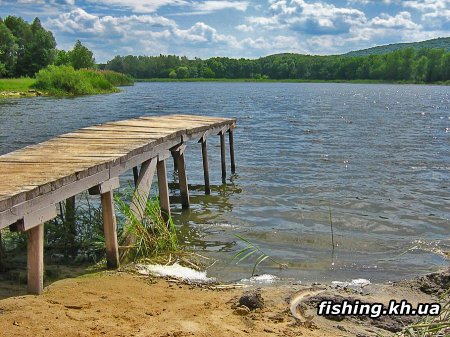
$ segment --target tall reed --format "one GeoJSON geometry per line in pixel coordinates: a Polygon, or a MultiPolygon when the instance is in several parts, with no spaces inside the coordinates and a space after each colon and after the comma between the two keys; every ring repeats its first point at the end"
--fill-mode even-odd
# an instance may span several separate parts
{"type": "Polygon", "coordinates": [[[121,232],[119,241],[123,252],[122,256],[122,260],[128,260],[135,261],[143,258],[154,257],[160,254],[179,251],[178,241],[174,224],[171,218],[166,221],[160,207],[158,198],[152,198],[145,200],[130,191],[115,195],[115,200],[118,212],[119,229],[121,227],[121,232]]]}

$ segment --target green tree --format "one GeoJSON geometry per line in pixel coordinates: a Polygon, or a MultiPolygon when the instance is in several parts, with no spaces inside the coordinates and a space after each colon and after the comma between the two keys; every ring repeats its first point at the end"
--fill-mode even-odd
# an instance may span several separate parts
{"type": "Polygon", "coordinates": [[[10,75],[19,76],[34,76],[35,73],[53,62],[56,50],[56,42],[51,32],[46,30],[43,28],[39,19],[36,17],[31,25],[19,17],[13,16],[9,16],[5,18],[4,23],[14,37],[17,46],[14,55],[10,55],[17,60],[10,60],[11,63],[15,62],[16,64],[14,74],[10,75]]]}
{"type": "Polygon", "coordinates": [[[15,41],[17,45],[17,49],[16,58],[17,58],[14,76],[24,76],[28,75],[29,61],[29,47],[31,43],[32,38],[32,34],[30,26],[26,21],[19,17],[13,16],[9,16],[5,18],[4,23],[13,35],[15,37],[15,41]]]}
{"type": "Polygon", "coordinates": [[[169,73],[169,78],[175,79],[176,77],[177,79],[177,72],[175,70],[171,70],[169,73]]]}
{"type": "Polygon", "coordinates": [[[53,35],[50,31],[45,30],[42,26],[39,18],[35,18],[31,25],[31,29],[32,35],[31,40],[24,57],[24,61],[28,62],[27,71],[27,75],[32,76],[41,69],[44,68],[53,62],[56,52],[56,42],[53,35]]]}
{"type": "Polygon", "coordinates": [[[6,76],[7,77],[14,75],[17,61],[17,57],[18,45],[16,44],[14,36],[1,19],[0,21],[0,77],[6,76]]]}
{"type": "MultiPolygon", "coordinates": [[[[188,67],[182,66],[183,67],[178,67],[176,71],[176,77],[180,79],[187,78],[189,73],[189,71],[188,67]]],[[[170,77],[170,74],[169,75],[170,77]]]]}
{"type": "Polygon", "coordinates": [[[64,50],[58,50],[57,49],[55,58],[54,60],[54,64],[58,66],[65,65],[71,65],[71,60],[70,53],[64,50]]]}
{"type": "Polygon", "coordinates": [[[87,47],[83,46],[81,42],[78,39],[70,53],[69,51],[70,55],[71,63],[74,69],[89,68],[90,68],[94,67],[95,63],[95,59],[94,59],[92,51],[90,51],[87,47]]]}
{"type": "Polygon", "coordinates": [[[446,53],[442,55],[441,63],[442,73],[442,80],[446,81],[449,80],[450,80],[450,53],[446,53]]]}
{"type": "Polygon", "coordinates": [[[427,57],[423,56],[421,56],[413,65],[413,77],[415,81],[423,82],[427,80],[428,74],[428,61],[427,57]]]}

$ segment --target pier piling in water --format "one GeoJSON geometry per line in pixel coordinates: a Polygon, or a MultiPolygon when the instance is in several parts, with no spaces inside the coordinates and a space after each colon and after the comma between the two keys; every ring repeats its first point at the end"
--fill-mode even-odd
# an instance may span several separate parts
{"type": "Polygon", "coordinates": [[[226,158],[225,139],[225,134],[224,136],[225,131],[223,128],[218,134],[220,137],[221,158],[221,166],[222,180],[222,184],[226,184],[226,158]]]}
{"type": "Polygon", "coordinates": [[[0,175],[3,179],[0,185],[0,229],[10,226],[10,229],[27,232],[27,245],[28,291],[33,294],[41,294],[43,290],[44,264],[44,223],[57,216],[56,205],[65,200],[74,201],[74,196],[87,190],[94,195],[100,195],[106,246],[107,268],[117,268],[119,264],[119,250],[117,236],[117,227],[113,201],[113,190],[119,187],[119,175],[129,170],[133,170],[135,192],[130,208],[137,219],[142,219],[144,206],[149,196],[154,175],[157,170],[160,205],[163,215],[167,220],[170,216],[170,208],[166,166],[166,161],[172,153],[178,171],[182,208],[190,207],[189,193],[184,153],[187,139],[201,139],[205,189],[206,194],[210,193],[206,135],[219,133],[220,137],[221,149],[222,183],[226,182],[225,149],[225,132],[229,132],[231,168],[231,173],[235,172],[234,159],[233,129],[236,123],[236,119],[185,115],[169,115],[156,117],[143,117],[91,126],[0,156],[0,175]]]}
{"type": "Polygon", "coordinates": [[[203,168],[204,178],[204,187],[205,193],[206,195],[210,195],[211,191],[210,187],[209,174],[208,158],[206,133],[199,141],[201,143],[202,155],[203,168]]]}

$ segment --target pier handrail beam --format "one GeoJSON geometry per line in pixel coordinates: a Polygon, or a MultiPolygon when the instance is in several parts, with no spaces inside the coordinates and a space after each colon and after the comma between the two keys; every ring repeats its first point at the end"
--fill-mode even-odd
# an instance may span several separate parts
{"type": "Polygon", "coordinates": [[[206,195],[210,193],[208,168],[206,153],[206,138],[210,135],[221,135],[222,180],[225,184],[225,154],[224,133],[229,132],[231,167],[234,174],[234,151],[232,135],[237,119],[187,115],[154,116],[142,117],[94,125],[0,156],[0,229],[10,226],[16,230],[28,232],[28,289],[30,293],[39,294],[43,292],[43,223],[57,216],[56,205],[60,202],[87,190],[92,194],[99,194],[101,198],[108,267],[115,268],[119,265],[115,214],[112,202],[112,191],[119,187],[119,175],[133,168],[136,181],[136,189],[146,189],[143,194],[147,193],[155,172],[157,170],[161,207],[166,217],[170,215],[165,160],[173,156],[177,161],[179,173],[183,207],[189,207],[189,198],[183,151],[187,140],[198,139],[202,146],[206,195]],[[137,167],[143,164],[138,175],[137,167]]]}

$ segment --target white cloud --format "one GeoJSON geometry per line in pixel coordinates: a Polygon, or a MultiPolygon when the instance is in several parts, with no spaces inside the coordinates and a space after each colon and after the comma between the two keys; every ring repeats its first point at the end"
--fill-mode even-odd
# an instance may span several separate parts
{"type": "Polygon", "coordinates": [[[211,1],[197,2],[192,4],[193,10],[204,13],[210,13],[216,11],[227,9],[233,9],[239,11],[246,11],[249,4],[248,1],[231,1],[223,0],[219,1],[213,0],[209,0],[211,1]]]}
{"type": "MultiPolygon", "coordinates": [[[[450,0],[408,0],[403,2],[403,6],[407,7],[422,13],[421,18],[422,23],[425,29],[429,30],[448,29],[450,28],[450,0]]],[[[448,35],[448,33],[444,35],[448,35]]]]}
{"type": "MultiPolygon", "coordinates": [[[[77,8],[67,13],[60,14],[57,18],[48,20],[46,24],[60,32],[64,32],[73,36],[73,40],[80,39],[92,49],[96,56],[100,54],[100,59],[104,60],[112,56],[104,57],[108,53],[129,53],[132,49],[134,54],[147,54],[156,55],[166,52],[175,46],[183,46],[187,48],[212,48],[239,49],[239,43],[234,36],[221,34],[214,28],[202,22],[198,22],[186,29],[180,28],[175,21],[153,14],[121,16],[100,16],[89,13],[81,8],[77,8]]],[[[64,45],[65,49],[72,46],[64,45]]],[[[184,49],[183,54],[187,53],[184,49]]]]}
{"type": "Polygon", "coordinates": [[[246,32],[253,32],[254,30],[255,29],[251,26],[243,24],[235,26],[235,30],[236,28],[239,31],[248,33],[246,32]]]}
{"type": "Polygon", "coordinates": [[[447,9],[450,4],[450,0],[407,0],[402,2],[403,6],[412,8],[419,11],[426,12],[442,10],[447,9]]]}
{"type": "Polygon", "coordinates": [[[402,0],[348,0],[347,3],[348,5],[359,4],[366,5],[374,3],[381,3],[386,5],[393,4],[393,3],[397,4],[401,3],[402,0]]]}
{"type": "Polygon", "coordinates": [[[157,11],[160,7],[169,6],[184,6],[190,4],[185,0],[87,0],[92,3],[97,4],[101,3],[106,5],[119,7],[129,9],[136,13],[152,13],[157,11]]]}
{"type": "Polygon", "coordinates": [[[365,13],[357,9],[344,7],[337,7],[334,5],[322,2],[307,2],[303,0],[292,0],[288,2],[287,0],[270,0],[270,8],[272,15],[268,17],[248,17],[247,22],[256,26],[270,30],[288,28],[295,31],[313,35],[340,34],[349,32],[351,26],[364,24],[367,20],[365,13]]]}
{"type": "Polygon", "coordinates": [[[183,29],[173,28],[174,36],[180,38],[183,42],[187,42],[199,44],[201,46],[208,46],[212,44],[227,44],[231,46],[236,47],[237,45],[237,41],[235,37],[230,35],[223,35],[218,33],[216,29],[202,22],[198,22],[188,29],[184,30],[183,29]]]}
{"type": "Polygon", "coordinates": [[[111,38],[128,34],[138,33],[143,30],[149,30],[152,28],[175,27],[176,23],[172,20],[156,15],[135,15],[118,17],[108,16],[101,17],[87,12],[81,8],[77,8],[67,13],[60,14],[56,19],[48,19],[48,25],[64,32],[84,34],[91,34],[95,36],[106,36],[111,38]]]}
{"type": "Polygon", "coordinates": [[[421,26],[412,21],[411,13],[404,11],[394,16],[389,15],[385,13],[383,13],[376,17],[370,20],[370,24],[375,27],[393,28],[398,29],[409,29],[407,30],[416,29],[420,29],[421,26]]]}

